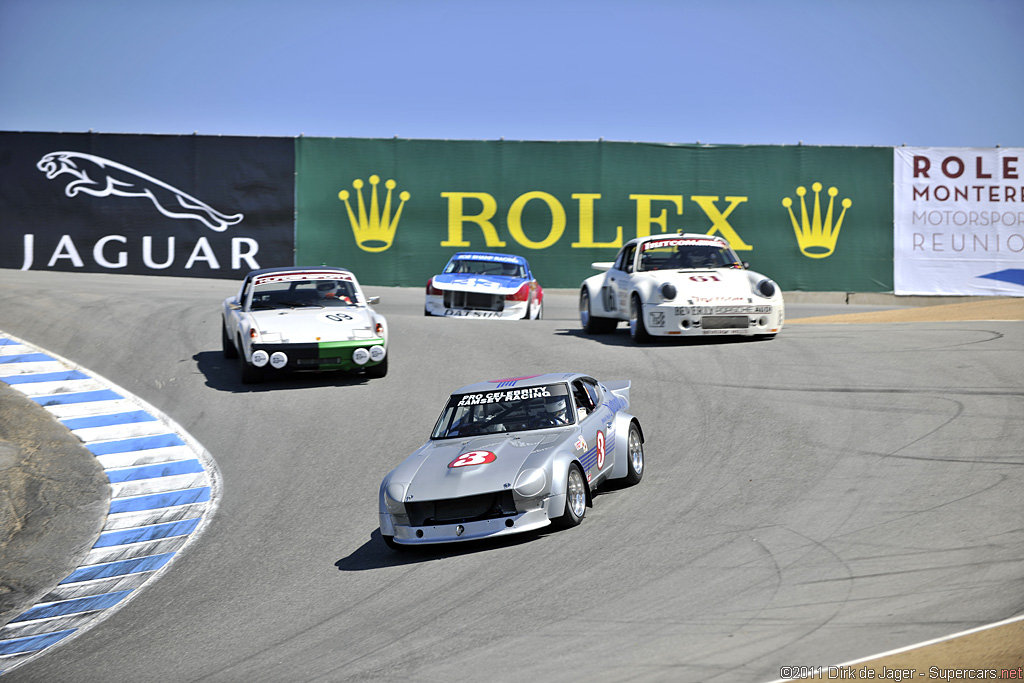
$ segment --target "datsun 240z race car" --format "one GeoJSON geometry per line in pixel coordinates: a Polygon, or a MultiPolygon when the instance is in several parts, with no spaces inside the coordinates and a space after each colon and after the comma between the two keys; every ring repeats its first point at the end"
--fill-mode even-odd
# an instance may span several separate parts
{"type": "Polygon", "coordinates": [[[748,269],[723,238],[700,234],[642,236],[625,244],[614,262],[592,264],[594,268],[607,272],[585,279],[580,292],[579,309],[582,327],[589,334],[612,332],[620,321],[628,320],[630,333],[635,342],[644,343],[653,335],[744,335],[771,339],[781,330],[784,320],[784,303],[780,288],[765,276],[748,269]]]}
{"type": "Polygon", "coordinates": [[[600,382],[579,373],[554,373],[487,381],[461,387],[450,396],[428,441],[383,478],[379,493],[380,533],[389,547],[450,542],[513,534],[554,524],[569,527],[581,523],[596,487],[609,479],[638,484],[644,473],[643,434],[638,420],[628,413],[630,381],[600,382]]]}
{"type": "Polygon", "coordinates": [[[260,381],[268,370],[363,370],[371,377],[384,377],[388,370],[388,333],[386,319],[367,305],[378,303],[379,297],[365,297],[354,275],[346,269],[328,267],[304,268],[281,267],[253,271],[247,274],[237,295],[223,301],[222,322],[222,347],[225,358],[238,358],[243,384],[260,381]]]}
{"type": "Polygon", "coordinates": [[[426,286],[425,315],[456,317],[514,319],[541,319],[543,308],[543,290],[532,274],[526,259],[520,256],[490,253],[464,252],[453,255],[441,273],[429,279],[426,286]]]}

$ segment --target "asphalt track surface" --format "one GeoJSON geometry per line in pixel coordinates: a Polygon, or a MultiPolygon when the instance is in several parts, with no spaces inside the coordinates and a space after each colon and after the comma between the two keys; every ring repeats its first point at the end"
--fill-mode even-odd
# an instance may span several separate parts
{"type": "Polygon", "coordinates": [[[1024,542],[1020,512],[1024,482],[1024,323],[1017,321],[789,326],[772,342],[715,340],[633,347],[625,332],[590,338],[579,332],[573,293],[551,293],[543,321],[498,323],[424,318],[420,290],[370,287],[392,328],[390,374],[381,381],[325,374],[291,377],[252,387],[240,385],[235,365],[220,356],[219,302],[237,288],[231,281],[0,271],[0,329],[79,363],[157,407],[187,429],[215,458],[224,482],[219,508],[206,531],[161,578],[105,622],[4,676],[4,681],[566,681],[769,681],[787,666],[829,666],[1024,614],[1024,542]],[[556,370],[581,370],[602,379],[631,379],[631,410],[644,425],[647,470],[640,486],[602,492],[579,528],[400,554],[386,549],[377,531],[376,498],[380,478],[425,439],[449,391],[470,382],[556,370]]]}

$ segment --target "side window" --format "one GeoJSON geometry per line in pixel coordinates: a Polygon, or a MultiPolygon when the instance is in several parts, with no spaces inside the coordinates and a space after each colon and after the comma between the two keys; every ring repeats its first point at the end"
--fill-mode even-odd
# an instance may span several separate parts
{"type": "Polygon", "coordinates": [[[247,298],[252,284],[252,279],[247,279],[243,284],[238,297],[238,304],[243,307],[247,298]]]}
{"type": "Polygon", "coordinates": [[[614,263],[613,268],[617,270],[624,271],[625,267],[624,263],[625,261],[625,254],[626,250],[624,249],[619,252],[619,253],[614,263]]]}
{"type": "Polygon", "coordinates": [[[588,391],[583,381],[578,379],[572,383],[573,393],[578,409],[584,412],[578,416],[581,419],[590,414],[597,405],[588,391]]]}
{"type": "Polygon", "coordinates": [[[634,269],[633,265],[636,246],[631,244],[624,252],[624,266],[623,270],[628,273],[632,273],[634,269]]]}
{"type": "Polygon", "coordinates": [[[586,379],[582,381],[582,386],[588,395],[592,405],[595,407],[601,403],[601,393],[596,383],[588,379],[586,379]]]}

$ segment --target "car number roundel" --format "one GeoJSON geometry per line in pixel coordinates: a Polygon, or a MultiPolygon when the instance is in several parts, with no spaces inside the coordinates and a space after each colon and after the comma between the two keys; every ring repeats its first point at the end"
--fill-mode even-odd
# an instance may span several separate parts
{"type": "Polygon", "coordinates": [[[459,456],[448,465],[449,468],[454,468],[486,464],[496,460],[496,456],[493,452],[479,450],[464,453],[459,456]]]}
{"type": "Polygon", "coordinates": [[[597,445],[596,444],[597,456],[597,466],[599,470],[603,468],[605,460],[606,451],[605,442],[605,436],[603,432],[599,430],[596,437],[597,445]]]}

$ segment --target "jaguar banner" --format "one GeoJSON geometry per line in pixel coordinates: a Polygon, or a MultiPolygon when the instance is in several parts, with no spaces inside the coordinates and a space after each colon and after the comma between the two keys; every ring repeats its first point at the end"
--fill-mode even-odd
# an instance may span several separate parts
{"type": "Polygon", "coordinates": [[[294,139],[284,138],[33,133],[0,132],[0,268],[235,278],[254,268],[294,263],[294,139]]]}
{"type": "Polygon", "coordinates": [[[1024,296],[1024,148],[907,148],[894,149],[894,285],[896,294],[943,295],[999,295],[1024,296]]]}
{"type": "Polygon", "coordinates": [[[773,277],[783,289],[811,291],[892,291],[892,148],[674,145],[614,142],[538,142],[323,138],[301,138],[296,141],[296,259],[298,264],[350,267],[365,284],[421,286],[457,251],[484,251],[525,256],[542,286],[573,288],[594,272],[591,262],[612,260],[623,243],[639,235],[684,232],[722,235],[752,267],[773,277]]]}

